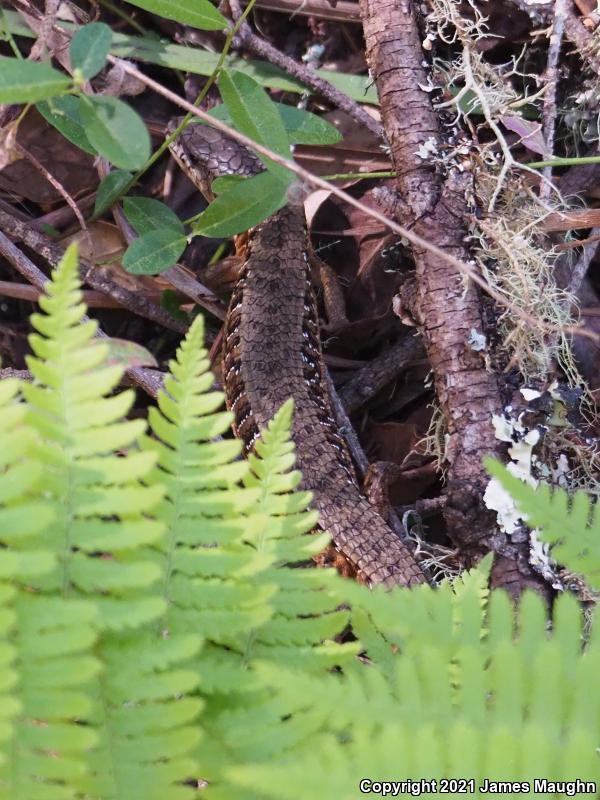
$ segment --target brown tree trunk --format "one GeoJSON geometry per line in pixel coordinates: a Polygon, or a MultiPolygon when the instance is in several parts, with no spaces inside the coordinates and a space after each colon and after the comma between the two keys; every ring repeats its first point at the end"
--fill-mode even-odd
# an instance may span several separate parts
{"type": "MultiPolygon", "coordinates": [[[[497,376],[486,368],[483,356],[469,345],[471,331],[484,332],[479,289],[471,282],[466,282],[453,266],[429,251],[413,248],[416,271],[416,317],[433,371],[437,397],[445,418],[448,435],[446,453],[448,479],[445,518],[450,537],[459,548],[465,564],[470,565],[491,549],[497,553],[492,576],[493,584],[505,586],[515,595],[528,585],[540,585],[528,562],[529,541],[515,542],[497,529],[495,515],[483,506],[482,497],[488,479],[481,460],[487,455],[498,455],[503,451],[493,432],[492,415],[501,413],[502,403],[497,376]]],[[[423,54],[412,3],[407,0],[360,0],[368,63],[377,84],[385,132],[389,140],[400,200],[395,208],[398,221],[460,260],[470,261],[465,241],[466,194],[472,183],[467,164],[453,166],[443,180],[435,164],[435,156],[442,153],[443,144],[436,115],[425,87],[429,79],[422,65],[423,54]]]]}

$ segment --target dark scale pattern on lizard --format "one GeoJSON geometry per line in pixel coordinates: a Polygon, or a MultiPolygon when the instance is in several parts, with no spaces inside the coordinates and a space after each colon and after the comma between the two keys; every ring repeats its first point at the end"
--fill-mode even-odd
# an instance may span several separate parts
{"type": "MultiPolygon", "coordinates": [[[[299,466],[303,474],[303,487],[314,492],[314,503],[320,514],[320,525],[330,533],[336,546],[370,584],[411,585],[424,582],[423,573],[411,553],[360,492],[350,456],[335,423],[323,374],[324,366],[319,335],[316,303],[306,256],[306,234],[303,210],[290,205],[275,214],[251,232],[248,257],[232,296],[224,329],[223,370],[227,405],[234,412],[236,434],[244,443],[246,452],[251,449],[260,431],[290,396],[295,402],[293,433],[299,466]]],[[[198,156],[190,153],[187,141],[188,152],[183,154],[174,148],[177,159],[188,171],[198,156]]],[[[223,163],[219,174],[238,171],[223,163]]],[[[213,130],[209,134],[210,146],[216,141],[213,130]]],[[[220,151],[231,153],[229,146],[220,151]]],[[[251,165],[246,175],[256,168],[251,165]]]]}

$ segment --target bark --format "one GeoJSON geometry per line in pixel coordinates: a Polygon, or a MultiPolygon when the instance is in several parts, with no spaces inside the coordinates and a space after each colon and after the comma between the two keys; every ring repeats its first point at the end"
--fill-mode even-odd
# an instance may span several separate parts
{"type": "MultiPolygon", "coordinates": [[[[502,449],[494,434],[491,415],[500,413],[503,405],[497,376],[486,368],[482,354],[474,351],[468,343],[471,330],[484,331],[479,291],[473,283],[466,284],[454,267],[428,251],[415,248],[413,252],[416,268],[416,314],[433,372],[438,401],[445,417],[448,435],[446,452],[448,481],[444,514],[449,535],[459,549],[466,565],[470,565],[491,549],[498,554],[492,580],[517,595],[526,585],[540,583],[528,563],[528,542],[515,543],[497,529],[494,515],[483,506],[482,495],[488,480],[481,461],[485,455],[501,455],[502,449]]],[[[397,189],[401,199],[397,211],[398,221],[460,260],[470,261],[465,242],[466,195],[471,179],[468,170],[453,167],[443,179],[431,156],[419,157],[424,145],[431,145],[441,154],[443,143],[429,93],[420,88],[428,83],[413,5],[409,0],[361,0],[360,4],[367,49],[367,59],[378,88],[384,126],[390,145],[393,164],[397,174],[397,189]]]]}

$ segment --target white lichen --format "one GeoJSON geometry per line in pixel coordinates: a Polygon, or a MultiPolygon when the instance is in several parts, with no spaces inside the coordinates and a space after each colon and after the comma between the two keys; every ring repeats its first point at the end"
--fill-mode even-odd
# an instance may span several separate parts
{"type": "Polygon", "coordinates": [[[487,344],[486,336],[478,331],[474,328],[472,328],[469,337],[468,341],[471,349],[477,352],[481,352],[486,350],[487,344]]]}
{"type": "MultiPolygon", "coordinates": [[[[510,460],[506,466],[509,472],[534,487],[538,486],[538,481],[532,474],[533,449],[540,439],[540,431],[536,428],[527,431],[520,417],[516,419],[506,416],[494,415],[492,419],[497,440],[512,443],[508,450],[510,460]]],[[[526,520],[526,516],[518,510],[514,501],[497,479],[492,478],[489,482],[484,494],[483,501],[487,508],[496,511],[498,524],[501,530],[510,535],[514,532],[520,524],[526,520]]]]}
{"type": "Polygon", "coordinates": [[[437,155],[438,151],[437,142],[436,138],[432,136],[428,138],[425,142],[420,145],[416,152],[417,157],[423,160],[428,161],[433,157],[437,155]]]}
{"type": "Polygon", "coordinates": [[[522,387],[519,391],[526,401],[529,402],[542,396],[542,394],[539,390],[531,389],[533,388],[522,387]]]}

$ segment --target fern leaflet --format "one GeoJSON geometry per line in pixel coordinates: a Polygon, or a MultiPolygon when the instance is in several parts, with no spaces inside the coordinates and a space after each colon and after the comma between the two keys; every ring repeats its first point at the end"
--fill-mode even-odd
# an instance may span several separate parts
{"type": "Polygon", "coordinates": [[[144,590],[159,577],[155,566],[130,557],[139,547],[160,538],[161,525],[148,517],[147,512],[158,503],[162,494],[159,487],[144,487],[139,480],[152,468],[152,457],[145,452],[116,456],[115,451],[131,447],[143,431],[144,421],[122,421],[133,401],[133,393],[128,391],[108,397],[104,396],[117,386],[122,373],[121,366],[101,366],[107,357],[107,346],[94,338],[96,322],[83,320],[85,308],[81,301],[76,247],[71,246],[56,271],[39,303],[45,314],[33,314],[31,320],[37,332],[29,337],[33,355],[28,358],[28,365],[35,381],[23,387],[30,423],[40,436],[39,458],[43,466],[47,500],[55,516],[44,533],[44,543],[57,557],[58,568],[42,588],[60,590],[65,597],[71,594],[92,595],[100,607],[105,624],[115,629],[137,625],[160,613],[161,606],[154,597],[143,596],[144,590]],[[111,558],[96,558],[98,552],[111,553],[111,558]]]}
{"type": "Polygon", "coordinates": [[[75,797],[72,778],[85,772],[87,752],[96,740],[94,732],[76,723],[91,707],[85,691],[98,673],[99,663],[91,651],[97,636],[95,607],[91,603],[67,601],[59,597],[39,597],[26,587],[49,574],[56,563],[50,551],[41,548],[39,538],[52,519],[52,508],[41,497],[41,466],[35,457],[38,448],[34,432],[25,425],[26,408],[18,396],[19,386],[15,380],[0,381],[0,540],[4,546],[0,553],[0,683],[3,688],[0,700],[0,798],[10,800],[65,799],[75,797]],[[9,547],[9,543],[18,543],[18,551],[9,547]]]}

